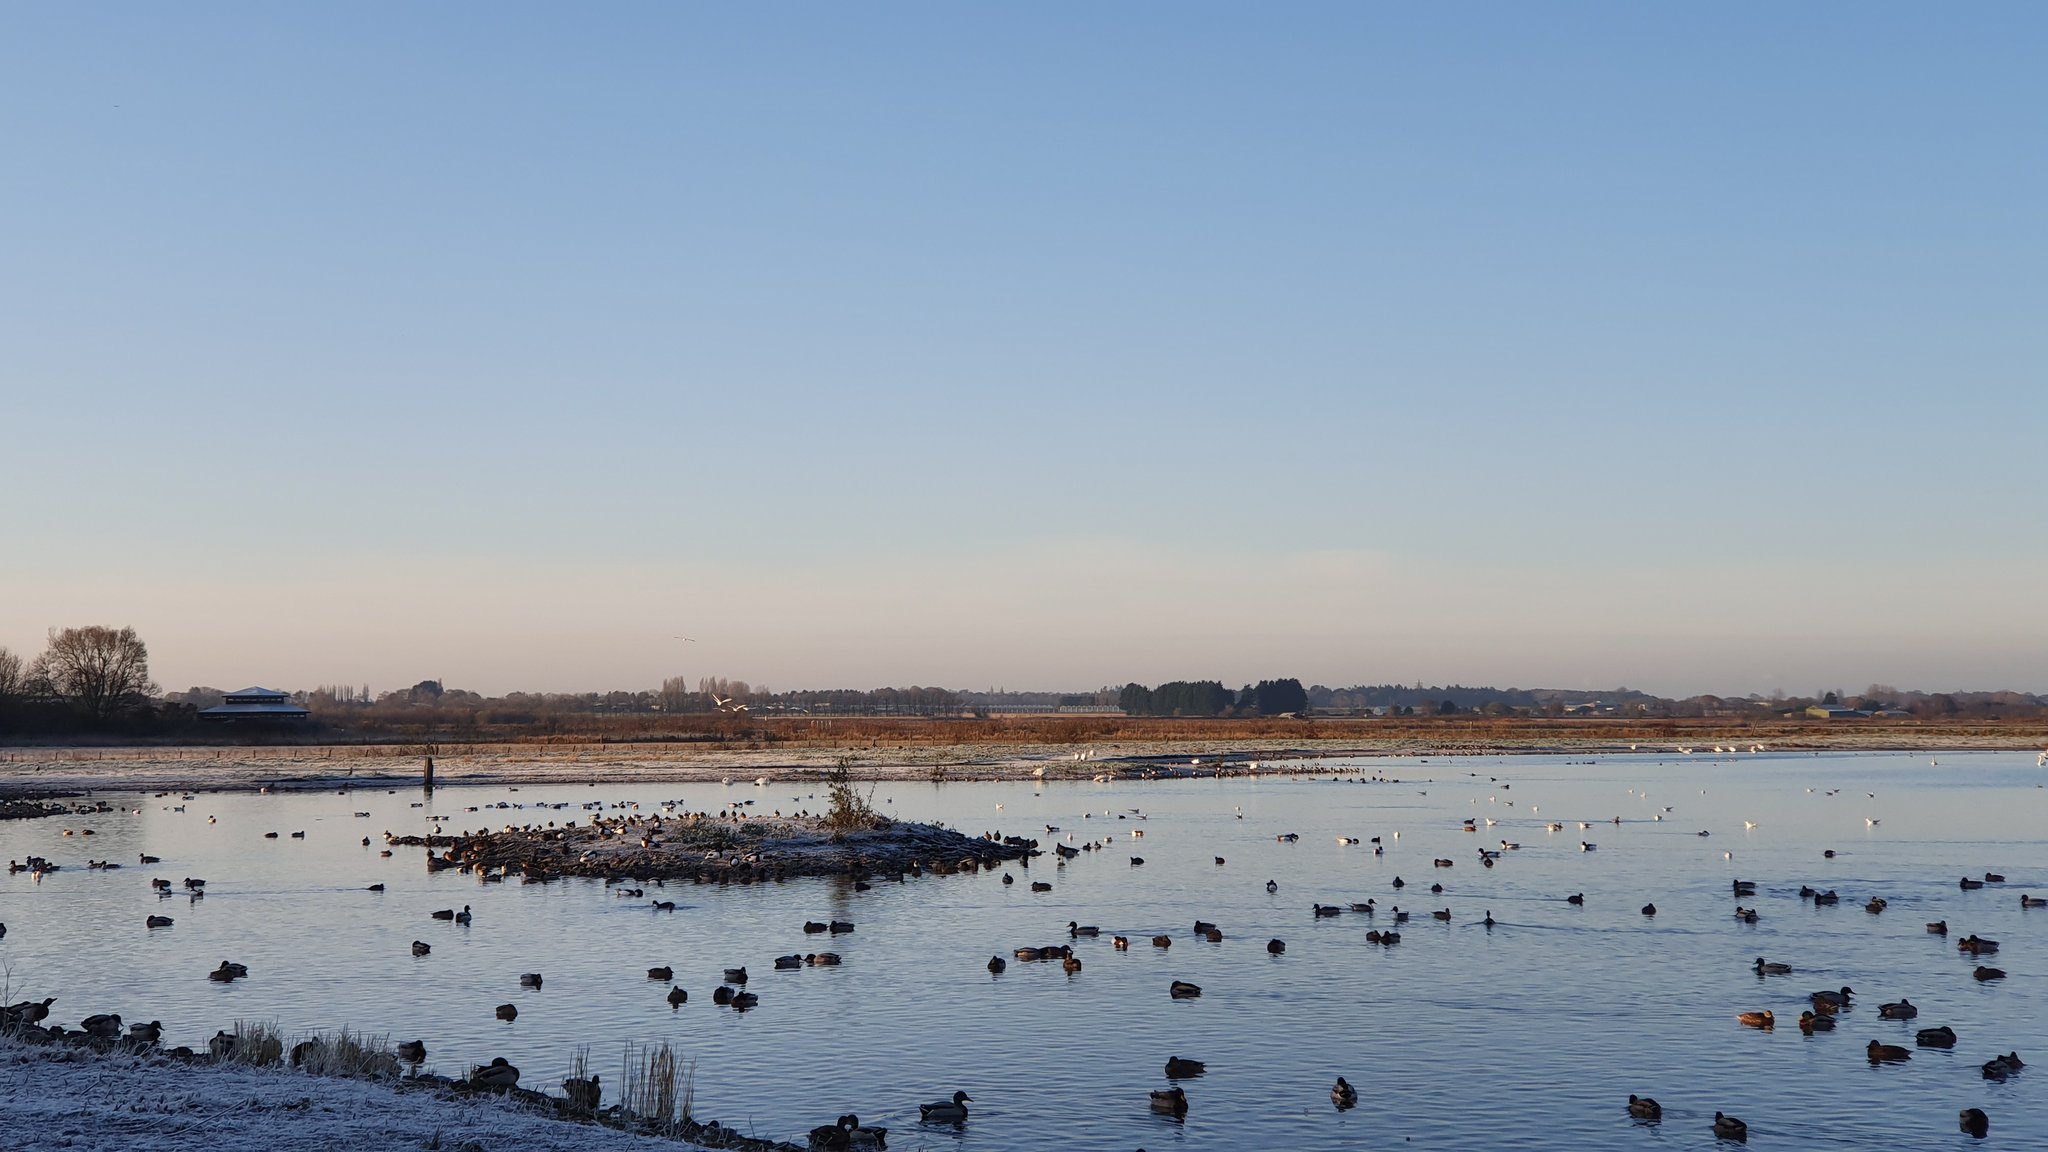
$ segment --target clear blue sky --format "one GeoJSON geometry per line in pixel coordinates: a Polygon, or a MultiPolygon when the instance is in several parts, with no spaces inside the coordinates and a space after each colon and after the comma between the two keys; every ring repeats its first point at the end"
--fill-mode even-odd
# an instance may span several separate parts
{"type": "Polygon", "coordinates": [[[32,654],[52,624],[135,624],[165,686],[446,681],[486,691],[650,686],[665,674],[738,676],[780,687],[901,683],[1070,687],[1178,677],[1634,686],[1678,693],[1898,685],[2048,689],[2044,440],[2048,427],[2048,8],[2033,4],[1644,5],[46,4],[0,10],[0,642],[32,654]]]}

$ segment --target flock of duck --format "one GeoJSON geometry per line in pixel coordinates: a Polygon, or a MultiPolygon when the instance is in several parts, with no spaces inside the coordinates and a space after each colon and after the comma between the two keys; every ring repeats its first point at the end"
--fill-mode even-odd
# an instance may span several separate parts
{"type": "MultiPolygon", "coordinates": [[[[809,1147],[827,1152],[886,1147],[887,1129],[863,1124],[850,1112],[809,1131],[809,1147]]],[[[1312,903],[1308,911],[1316,919],[1348,915],[1385,916],[1388,925],[1365,934],[1366,943],[1388,947],[1401,942],[1400,926],[1411,917],[1397,905],[1383,910],[1374,898],[1337,904],[1312,903]]],[[[1854,1007],[1856,992],[1848,986],[1811,992],[1796,1024],[1803,1034],[1831,1033],[1854,1007]]],[[[1164,1062],[1168,1087],[1149,1091],[1149,1110],[1178,1118],[1188,1115],[1190,1100],[1180,1082],[1204,1075],[1206,1062],[1176,1055],[1164,1062]]],[[[1016,946],[1010,956],[1022,963],[1058,961],[1069,973],[1082,970],[1073,942],[1104,936],[1102,928],[1069,920],[1066,943],[1016,946]]],[[[153,1046],[162,1038],[160,1021],[124,1025],[119,1014],[103,1013],[83,1018],[78,1035],[153,1046]]],[[[744,966],[724,969],[712,1002],[743,1012],[760,1004],[744,966]]],[[[520,1070],[501,1057],[471,1067],[465,1081],[479,1090],[508,1090],[518,1085],[520,1070]]],[[[0,1007],[0,1026],[33,1025],[63,1036],[65,1029],[47,1022],[54,997],[0,1007]]],[[[921,1123],[966,1124],[972,1097],[963,1090],[918,1108],[921,1123]]],[[[603,1094],[598,1076],[564,1078],[561,1088],[572,1106],[595,1110],[603,1094]]],[[[1913,1059],[1913,1049],[1871,1038],[1862,1051],[1870,1065],[1902,1065],[1913,1059]]],[[[1734,919],[1752,925],[1760,918],[1755,881],[1733,881],[1734,919]]],[[[773,957],[776,970],[837,966],[843,961],[835,952],[796,952],[773,957]]],[[[1992,1056],[1979,1065],[1984,1080],[2002,1081],[2020,1073],[2026,1065],[2016,1051],[1992,1056]]],[[[1952,1049],[1959,1043],[1956,1031],[1945,1024],[1915,1030],[1915,1048],[1952,1049]]],[[[674,968],[665,965],[646,969],[648,980],[668,985],[664,998],[672,1010],[688,1002],[688,993],[674,982],[674,968]]],[[[1625,1112],[1639,1122],[1661,1123],[1664,1109],[1653,1097],[1629,1095],[1625,1112]]],[[[1737,1117],[1716,1111],[1712,1123],[1713,1135],[1723,1140],[1746,1141],[1749,1127],[1737,1117]]],[[[1999,942],[1971,934],[1956,939],[1958,953],[1974,960],[1999,953],[1999,942]]],[[[1880,1021],[1915,1021],[1921,1011],[1906,996],[1877,1006],[1880,1021]]],[[[1979,1138],[1989,1133],[1989,1116],[1980,1108],[1968,1107],[1958,1113],[1961,1130],[1979,1138]]],[[[29,872],[37,881],[60,865],[37,855],[9,862],[9,874],[29,872]]],[[[1357,1106],[1358,1090],[1340,1075],[1329,1089],[1329,1100],[1339,1111],[1357,1106]]],[[[1751,967],[1759,979],[1791,976],[1798,971],[1794,964],[1757,957],[1751,967]]],[[[1740,1026],[1767,1031],[1774,1029],[1778,1018],[1771,1008],[1739,1012],[1740,1026]]],[[[1498,848],[1478,848],[1478,865],[1489,869],[1521,845],[1502,838],[1498,848]]],[[[207,979],[228,984],[250,974],[244,965],[223,959],[207,979]]],[[[848,933],[855,929],[850,921],[804,921],[805,935],[848,933]]],[[[466,905],[432,912],[431,919],[466,926],[473,924],[473,909],[466,905]]],[[[1053,846],[1060,865],[1084,852],[1107,848],[1112,841],[1104,837],[1078,847],[1053,846]]],[[[427,1056],[424,1040],[398,1044],[397,1057],[417,1069],[427,1056]]],[[[1177,978],[1169,983],[1168,994],[1175,1001],[1201,998],[1201,986],[1177,978]]],[[[1803,885],[1798,895],[1820,907],[1839,903],[1839,894],[1803,885]]],[[[1967,892],[2007,882],[2004,875],[1986,872],[1982,878],[1963,877],[1958,887],[1967,892]]],[[[207,1044],[210,1056],[231,1056],[236,1036],[221,1031],[207,1044]]],[[[1224,936],[1216,924],[1197,919],[1191,930],[1197,939],[1219,943],[1224,936]]],[[[1381,837],[1340,836],[1340,845],[1368,845],[1375,856],[1385,852],[1381,837]]],[[[1969,976],[1980,983],[2005,979],[2004,970],[1978,963],[1969,976]]],[[[641,823],[637,817],[622,817],[608,824],[619,836],[635,834],[641,823]]],[[[193,902],[204,899],[206,880],[187,877],[183,892],[193,902]]],[[[161,900],[171,898],[176,890],[171,879],[152,878],[150,887],[161,900]]],[[[1173,945],[1168,933],[1136,936],[1162,952],[1173,945]]],[[[539,991],[545,982],[538,972],[518,975],[520,987],[539,991]]],[[[1875,895],[1862,905],[1870,915],[1882,915],[1890,902],[1875,895]]],[[[2022,909],[2048,908],[2048,898],[2020,893],[2022,909]]],[[[146,917],[146,929],[170,928],[172,917],[154,914],[146,917]]],[[[505,1003],[495,1009],[498,1019],[516,1020],[518,1007],[505,1003]]],[[[987,961],[990,973],[1002,973],[1009,963],[998,953],[987,961]]],[[[1269,955],[1285,954],[1286,941],[1274,937],[1265,944],[1269,955]]],[[[1926,924],[1928,934],[1948,937],[1946,920],[1926,924]]],[[[433,946],[417,939],[411,946],[414,956],[430,956],[433,946]]],[[[1129,950],[1132,936],[1110,935],[1115,950],[1129,950]]],[[[1434,920],[1449,922],[1454,913],[1448,906],[1429,913],[1434,920]]],[[[1453,868],[1455,860],[1438,856],[1430,862],[1437,869],[1453,868]]],[[[1477,833],[1479,818],[1462,820],[1461,832],[1477,833]]],[[[736,803],[717,816],[736,819],[742,808],[736,803]]],[[[1653,901],[1639,909],[1645,918],[1658,915],[1653,901]]],[[[1285,832],[1276,838],[1283,843],[1299,842],[1299,835],[1285,832]]],[[[1583,905],[1583,893],[1563,896],[1567,903],[1583,905]]],[[[1390,882],[1397,893],[1409,885],[1397,875],[1390,882]]],[[[1479,923],[1491,929],[1496,923],[1489,909],[1479,923]]],[[[114,862],[91,861],[94,869],[119,868],[114,862]]],[[[674,911],[674,903],[656,900],[654,909],[674,911]]],[[[1591,853],[1598,846],[1581,840],[1578,850],[1591,853]]],[[[162,861],[145,853],[139,861],[148,866],[162,861]]],[[[1050,883],[1033,882],[1033,891],[1051,891],[1050,883]]],[[[1429,885],[1433,896],[1446,892],[1441,882],[1429,885]]],[[[641,897],[643,889],[620,889],[623,894],[641,897]]],[[[1268,880],[1266,891],[1278,892],[1278,882],[1268,880]]],[[[1564,824],[1552,821],[1546,827],[1559,832],[1564,824]]],[[[1130,857],[1132,867],[1143,865],[1143,857],[1130,857]]],[[[1005,872],[1001,882],[1011,884],[1015,878],[1005,872]]]]}

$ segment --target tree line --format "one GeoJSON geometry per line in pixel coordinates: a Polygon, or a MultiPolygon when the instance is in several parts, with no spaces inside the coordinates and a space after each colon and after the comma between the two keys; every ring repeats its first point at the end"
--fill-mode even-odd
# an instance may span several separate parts
{"type": "Polygon", "coordinates": [[[1309,705],[1307,693],[1298,679],[1290,678],[1249,683],[1234,693],[1219,681],[1171,681],[1154,688],[1133,682],[1123,686],[1117,702],[1127,715],[1176,717],[1273,716],[1307,714],[1309,705]]]}

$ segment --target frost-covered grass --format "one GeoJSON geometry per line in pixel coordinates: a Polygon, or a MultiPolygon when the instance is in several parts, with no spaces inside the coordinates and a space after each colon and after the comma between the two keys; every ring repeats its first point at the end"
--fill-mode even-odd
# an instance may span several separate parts
{"type": "Polygon", "coordinates": [[[444,1091],[401,1090],[390,1082],[310,1076],[278,1066],[176,1061],[160,1055],[118,1051],[102,1055],[62,1045],[31,1045],[0,1036],[0,1144],[10,1152],[76,1152],[80,1149],[163,1152],[328,1152],[335,1148],[390,1150],[428,1149],[545,1150],[556,1152],[677,1152],[673,1141],[563,1121],[531,1111],[501,1097],[444,1091]]]}

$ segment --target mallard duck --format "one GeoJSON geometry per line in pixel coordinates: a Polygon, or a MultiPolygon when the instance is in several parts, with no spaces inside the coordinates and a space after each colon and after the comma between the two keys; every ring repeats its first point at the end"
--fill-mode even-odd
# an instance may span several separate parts
{"type": "Polygon", "coordinates": [[[1917,1017],[1919,1010],[1903,997],[1900,1002],[1881,1004],[1879,1008],[1880,1017],[1886,1019],[1911,1019],[1917,1017]]]}
{"type": "Polygon", "coordinates": [[[1653,1120],[1661,1119],[1661,1105],[1654,1099],[1630,1094],[1626,1110],[1633,1118],[1653,1120]]]}
{"type": "Polygon", "coordinates": [[[1185,1091],[1177,1086],[1166,1090],[1154,1090],[1149,1094],[1151,1111],[1178,1116],[1185,1115],[1188,1109],[1185,1091]]]}
{"type": "Polygon", "coordinates": [[[1946,935],[1948,931],[1947,921],[1943,920],[1942,921],[1930,922],[1926,924],[1926,931],[1931,934],[1946,935]]]}
{"type": "Polygon", "coordinates": [[[1039,882],[1033,881],[1030,887],[1032,892],[1037,893],[1042,893],[1051,892],[1053,888],[1052,884],[1048,882],[1039,882]]]}
{"type": "Polygon", "coordinates": [[[849,1114],[840,1118],[840,1122],[847,1132],[849,1139],[849,1148],[863,1151],[871,1149],[875,1152],[885,1152],[887,1128],[862,1126],[857,1115],[849,1114]]]}
{"type": "Polygon", "coordinates": [[[1320,918],[1334,917],[1342,914],[1343,910],[1340,906],[1315,904],[1311,906],[1313,917],[1320,918]]]}
{"type": "Polygon", "coordinates": [[[1963,890],[1974,890],[1981,889],[1985,886],[1983,881],[1973,879],[1965,877],[1960,880],[1959,887],[1963,890]]]}
{"type": "Polygon", "coordinates": [[[826,933],[829,929],[829,925],[823,922],[807,921],[803,926],[803,931],[809,934],[826,933]]]}
{"type": "Polygon", "coordinates": [[[2048,897],[2033,897],[2022,893],[2020,902],[2022,909],[2048,907],[2048,897]]]}
{"type": "Polygon", "coordinates": [[[1356,1090],[1344,1077],[1339,1076],[1330,1091],[1332,1103],[1339,1108],[1349,1108],[1355,1106],[1358,1101],[1358,1094],[1356,1090]]]}
{"type": "Polygon", "coordinates": [[[1738,1141],[1747,1141],[1747,1127],[1745,1122],[1717,1111],[1714,1116],[1713,1130],[1716,1138],[1738,1141]]]}
{"type": "Polygon", "coordinates": [[[1284,941],[1277,938],[1269,940],[1266,947],[1269,954],[1276,955],[1283,954],[1286,949],[1286,945],[1284,941]]]}
{"type": "Polygon", "coordinates": [[[729,1006],[736,1011],[745,1011],[757,1006],[759,1002],[759,995],[745,991],[738,991],[733,994],[729,1002],[729,1006]]]}
{"type": "Polygon", "coordinates": [[[151,1021],[146,1023],[140,1022],[129,1025],[127,1035],[130,1041],[153,1045],[161,1040],[162,1026],[160,1021],[151,1021]]]}
{"type": "Polygon", "coordinates": [[[1194,923],[1192,931],[1196,934],[1205,936],[1218,930],[1215,924],[1197,919],[1194,923]]]}
{"type": "Polygon", "coordinates": [[[471,910],[469,905],[465,905],[460,912],[456,913],[453,918],[455,922],[466,925],[472,923],[472,917],[471,910]]]}
{"type": "Polygon", "coordinates": [[[1101,934],[1099,926],[1083,926],[1074,921],[1070,921],[1068,926],[1071,938],[1086,937],[1097,937],[1101,934]]]}
{"type": "Polygon", "coordinates": [[[414,940],[411,946],[411,952],[415,957],[429,955],[431,951],[431,946],[423,941],[414,940]]]}
{"type": "Polygon", "coordinates": [[[1799,1020],[1799,1026],[1802,1031],[1810,1034],[1815,1031],[1826,1030],[1830,1031],[1836,1029],[1837,1023],[1833,1016],[1825,1015],[1819,1015],[1812,1011],[1803,1011],[1799,1020]]]}
{"type": "Polygon", "coordinates": [[[516,1086],[519,1076],[519,1069],[502,1057],[495,1058],[487,1065],[473,1067],[468,1080],[473,1087],[496,1090],[506,1090],[516,1086]]]}
{"type": "Polygon", "coordinates": [[[1757,957],[1754,966],[1755,972],[1759,975],[1783,975],[1792,973],[1792,966],[1786,963],[1774,962],[1767,962],[1763,957],[1757,957]]]}
{"type": "Polygon", "coordinates": [[[647,979],[656,980],[667,982],[673,980],[673,972],[671,967],[666,966],[647,968],[647,979]]]}
{"type": "Polygon", "coordinates": [[[773,963],[776,970],[791,970],[800,969],[803,965],[803,957],[796,954],[792,954],[775,958],[773,963]]]}
{"type": "Polygon", "coordinates": [[[687,992],[678,986],[671,987],[667,994],[667,1001],[673,1009],[687,1002],[687,992]]]}
{"type": "Polygon", "coordinates": [[[398,1043],[394,1050],[402,1061],[413,1064],[418,1064],[424,1061],[426,1054],[426,1047],[423,1041],[417,1040],[398,1043]]]}
{"type": "Polygon", "coordinates": [[[1774,1016],[1771,1010],[1745,1012],[1738,1015],[1738,1022],[1744,1026],[1763,1029],[1770,1029],[1774,1027],[1774,1016]]]}
{"type": "Polygon", "coordinates": [[[748,981],[748,976],[745,967],[729,968],[723,971],[723,978],[726,983],[738,985],[745,985],[748,981]]]}
{"type": "Polygon", "coordinates": [[[146,928],[151,929],[170,927],[174,924],[173,918],[165,916],[149,915],[146,919],[146,928]]]}
{"type": "Polygon", "coordinates": [[[515,1021],[518,1015],[518,1008],[513,1004],[508,1003],[496,1006],[495,1013],[497,1019],[508,1021],[515,1021]]]}
{"type": "Polygon", "coordinates": [[[968,1111],[965,1105],[973,1099],[963,1091],[957,1091],[951,1099],[919,1105],[920,1119],[925,1122],[962,1123],[968,1118],[968,1111]]]}
{"type": "Polygon", "coordinates": [[[1182,1058],[1177,1056],[1168,1057],[1165,1066],[1165,1074],[1168,1079],[1183,1079],[1201,1076],[1206,1070],[1206,1064],[1202,1061],[1182,1058]]]}
{"type": "Polygon", "coordinates": [[[1867,1058],[1871,1063],[1888,1062],[1901,1062],[1910,1060],[1912,1052],[1901,1046],[1884,1044],[1873,1039],[1867,1046],[1867,1058]]]}
{"type": "Polygon", "coordinates": [[[855,931],[855,924],[851,922],[837,921],[829,921],[828,928],[830,933],[835,934],[849,933],[855,931]]]}
{"type": "Polygon", "coordinates": [[[1654,917],[1657,913],[1656,906],[1652,903],[1647,903],[1639,910],[1643,916],[1650,917],[1654,917]]]}
{"type": "Polygon", "coordinates": [[[2002,969],[1993,967],[1979,966],[1973,972],[1974,978],[1980,981],[2000,980],[2006,978],[2007,973],[2002,969]]]}
{"type": "Polygon", "coordinates": [[[571,1107],[584,1111],[594,1111],[600,1102],[602,1093],[599,1076],[594,1074],[587,1078],[568,1077],[561,1083],[571,1107]]]}
{"type": "Polygon", "coordinates": [[[519,983],[521,987],[539,989],[543,987],[543,976],[539,973],[526,973],[519,976],[519,983]]]}
{"type": "Polygon", "coordinates": [[[1962,1110],[1959,1115],[1960,1130],[1976,1138],[1984,1138],[1988,1133],[1988,1115],[1980,1108],[1973,1107],[1962,1110]]]}
{"type": "Polygon", "coordinates": [[[1584,897],[1583,893],[1579,893],[1566,897],[1566,903],[1574,905],[1584,905],[1584,897]]]}
{"type": "Polygon", "coordinates": [[[1997,953],[2000,947],[1997,941],[1978,937],[1973,934],[1958,941],[1958,951],[1966,951],[1977,955],[1997,953]]]}
{"type": "Polygon", "coordinates": [[[1824,990],[1813,993],[1811,999],[1816,1009],[1822,1012],[1849,1006],[1850,1000],[1854,993],[1849,987],[1845,986],[1837,991],[1824,990]]]}
{"type": "Polygon", "coordinates": [[[1447,922],[1452,919],[1452,913],[1448,908],[1431,912],[1432,917],[1437,920],[1447,922]]]}
{"type": "Polygon", "coordinates": [[[1170,997],[1177,1000],[1199,998],[1202,994],[1202,988],[1198,985],[1188,982],[1176,980],[1170,983],[1170,997]]]}
{"type": "Polygon", "coordinates": [[[1063,969],[1067,972],[1072,973],[1082,971],[1082,960],[1070,954],[1063,958],[1062,963],[1063,969]]]}
{"type": "Polygon", "coordinates": [[[1951,1048],[1955,1045],[1957,1038],[1953,1029],[1947,1026],[1938,1027],[1918,1030],[1915,1035],[1916,1045],[1922,1047],[1951,1048]]]}
{"type": "Polygon", "coordinates": [[[998,955],[993,955],[987,965],[988,972],[999,974],[1006,970],[1007,963],[1003,958],[998,955]]]}
{"type": "Polygon", "coordinates": [[[1165,949],[1171,947],[1172,941],[1169,935],[1162,934],[1151,937],[1151,942],[1154,947],[1165,949]]]}
{"type": "Polygon", "coordinates": [[[453,909],[435,910],[430,914],[433,919],[446,921],[450,921],[454,920],[456,914],[453,909]]]}
{"type": "Polygon", "coordinates": [[[713,992],[713,1003],[721,1006],[731,1004],[735,994],[734,989],[728,986],[722,985],[713,992]]]}

